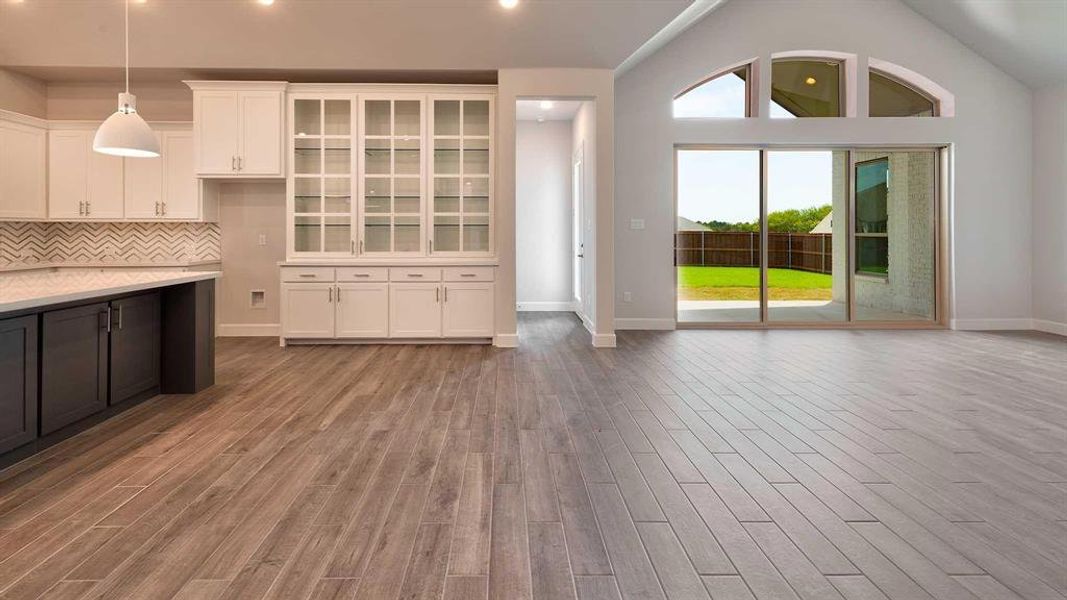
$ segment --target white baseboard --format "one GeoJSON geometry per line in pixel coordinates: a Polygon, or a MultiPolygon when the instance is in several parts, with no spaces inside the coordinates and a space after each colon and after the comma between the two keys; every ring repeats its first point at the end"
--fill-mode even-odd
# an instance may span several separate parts
{"type": "Polygon", "coordinates": [[[669,318],[615,318],[615,330],[676,330],[676,323],[675,319],[669,318]]]}
{"type": "Polygon", "coordinates": [[[1032,330],[1034,330],[1067,336],[1067,324],[1047,320],[1023,318],[1005,318],[1003,319],[955,319],[951,321],[950,326],[954,330],[977,331],[1032,330]]]}
{"type": "Polygon", "coordinates": [[[1067,336],[1067,323],[1062,323],[1053,321],[1038,319],[1033,319],[1033,329],[1063,336],[1067,336]]]}
{"type": "Polygon", "coordinates": [[[612,348],[616,347],[616,336],[614,333],[608,334],[598,334],[594,333],[592,336],[592,345],[597,348],[612,348]]]}
{"type": "Polygon", "coordinates": [[[219,324],[217,328],[217,337],[275,337],[280,335],[280,324],[219,324]]]}
{"type": "Polygon", "coordinates": [[[493,340],[493,344],[495,347],[506,348],[517,348],[519,344],[518,334],[497,334],[493,340]]]}
{"type": "Polygon", "coordinates": [[[573,312],[575,309],[574,303],[570,301],[563,301],[559,302],[518,302],[515,309],[519,312],[573,312]]]}

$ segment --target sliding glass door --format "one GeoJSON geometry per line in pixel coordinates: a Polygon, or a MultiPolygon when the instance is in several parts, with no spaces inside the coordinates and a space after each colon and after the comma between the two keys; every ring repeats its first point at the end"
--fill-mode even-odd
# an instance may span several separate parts
{"type": "Polygon", "coordinates": [[[717,149],[709,147],[677,147],[675,260],[677,283],[677,318],[680,325],[820,325],[933,323],[937,318],[938,264],[937,235],[939,150],[805,149],[717,149]]]}

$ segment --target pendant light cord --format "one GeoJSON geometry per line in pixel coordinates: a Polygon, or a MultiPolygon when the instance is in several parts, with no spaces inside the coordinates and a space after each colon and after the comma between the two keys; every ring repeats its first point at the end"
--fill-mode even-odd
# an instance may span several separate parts
{"type": "Polygon", "coordinates": [[[129,91],[129,0],[125,0],[124,4],[125,20],[125,90],[128,95],[129,91]]]}

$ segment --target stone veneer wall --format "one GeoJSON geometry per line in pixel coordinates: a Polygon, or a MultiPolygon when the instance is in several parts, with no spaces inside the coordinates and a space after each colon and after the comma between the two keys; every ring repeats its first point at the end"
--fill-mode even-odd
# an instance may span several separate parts
{"type": "Polygon", "coordinates": [[[118,263],[125,264],[168,264],[221,260],[221,247],[218,223],[64,222],[0,222],[0,268],[18,265],[79,264],[118,263]]]}

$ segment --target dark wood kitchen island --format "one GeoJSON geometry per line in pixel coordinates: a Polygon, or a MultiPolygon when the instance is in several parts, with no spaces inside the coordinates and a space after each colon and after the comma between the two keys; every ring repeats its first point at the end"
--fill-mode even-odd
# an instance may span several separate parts
{"type": "Polygon", "coordinates": [[[0,468],[76,434],[156,394],[184,394],[197,392],[214,384],[214,280],[222,275],[216,271],[133,271],[122,269],[54,269],[0,275],[0,468]]]}

